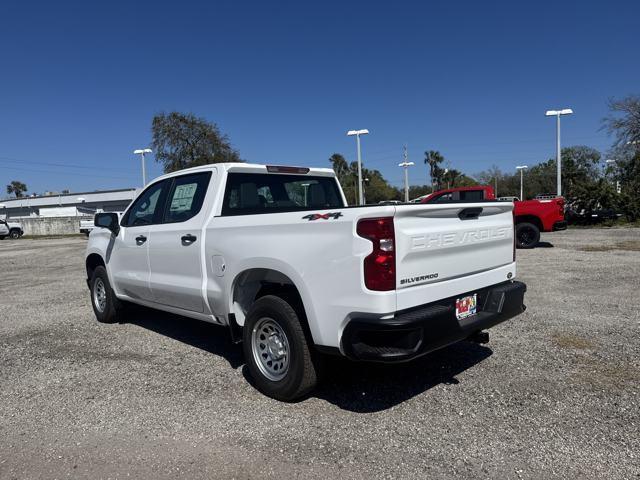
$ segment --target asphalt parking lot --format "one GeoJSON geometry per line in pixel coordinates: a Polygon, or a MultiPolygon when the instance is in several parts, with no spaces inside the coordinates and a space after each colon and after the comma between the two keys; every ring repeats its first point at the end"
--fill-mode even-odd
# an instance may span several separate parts
{"type": "Polygon", "coordinates": [[[0,478],[375,478],[640,478],[640,229],[569,230],[543,236],[541,248],[518,252],[519,278],[528,284],[526,313],[491,330],[491,342],[485,346],[462,342],[406,365],[392,367],[332,361],[328,379],[312,397],[295,404],[280,403],[260,395],[246,380],[240,347],[231,344],[226,329],[140,308],[125,324],[105,325],[95,322],[84,277],[83,256],[86,239],[0,241],[0,478]]]}

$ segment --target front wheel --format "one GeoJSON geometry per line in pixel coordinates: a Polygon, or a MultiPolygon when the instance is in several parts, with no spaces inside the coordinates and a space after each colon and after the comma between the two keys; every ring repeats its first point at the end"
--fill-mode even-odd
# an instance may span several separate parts
{"type": "Polygon", "coordinates": [[[102,266],[97,266],[93,274],[90,283],[91,301],[95,316],[98,321],[104,323],[114,323],[120,321],[123,311],[123,306],[122,302],[118,300],[110,285],[106,269],[102,266]]]}
{"type": "Polygon", "coordinates": [[[302,325],[296,312],[289,303],[277,296],[267,295],[257,300],[248,312],[243,330],[243,347],[248,370],[258,389],[266,395],[279,400],[290,401],[300,398],[314,388],[317,383],[317,373],[302,325]]]}
{"type": "Polygon", "coordinates": [[[537,226],[531,223],[523,222],[516,225],[515,234],[516,232],[516,247],[523,249],[529,249],[534,248],[538,244],[540,237],[540,231],[537,226]]]}
{"type": "Polygon", "coordinates": [[[17,230],[12,230],[9,235],[11,239],[19,239],[20,237],[20,232],[17,230]]]}

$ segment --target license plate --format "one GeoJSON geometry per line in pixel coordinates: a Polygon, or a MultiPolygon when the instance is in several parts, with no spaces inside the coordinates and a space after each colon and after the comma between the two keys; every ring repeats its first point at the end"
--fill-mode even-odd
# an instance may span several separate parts
{"type": "Polygon", "coordinates": [[[460,320],[476,314],[477,312],[477,294],[472,295],[456,299],[456,316],[458,320],[460,320]]]}

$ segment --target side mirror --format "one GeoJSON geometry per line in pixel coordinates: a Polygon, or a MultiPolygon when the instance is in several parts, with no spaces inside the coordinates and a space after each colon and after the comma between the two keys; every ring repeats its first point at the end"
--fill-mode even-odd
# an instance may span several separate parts
{"type": "Polygon", "coordinates": [[[114,235],[118,235],[120,229],[119,224],[119,219],[117,213],[111,212],[104,213],[97,213],[94,218],[94,226],[101,228],[105,228],[111,231],[114,235]]]}

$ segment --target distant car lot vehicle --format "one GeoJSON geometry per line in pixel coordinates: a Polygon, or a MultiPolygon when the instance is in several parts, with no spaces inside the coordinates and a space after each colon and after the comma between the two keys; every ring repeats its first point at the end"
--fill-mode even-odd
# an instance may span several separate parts
{"type": "Polygon", "coordinates": [[[622,216],[622,214],[618,213],[613,209],[603,209],[599,208],[592,210],[582,209],[578,211],[569,208],[566,213],[567,221],[573,224],[580,224],[584,225],[601,223],[601,222],[609,220],[616,220],[622,216]]]}
{"type": "Polygon", "coordinates": [[[520,201],[520,199],[518,197],[514,196],[507,196],[503,197],[498,197],[498,200],[503,201],[508,201],[513,202],[520,201]]]}
{"type": "Polygon", "coordinates": [[[242,342],[249,372],[261,392],[281,400],[294,400],[313,389],[318,379],[321,354],[331,353],[357,360],[401,363],[463,339],[487,340],[484,330],[522,313],[525,284],[513,280],[516,274],[512,204],[477,201],[452,205],[378,205],[349,208],[334,172],[327,169],[233,163],[201,166],[165,175],[148,184],[120,219],[115,213],[97,213],[86,251],[86,272],[94,313],[100,322],[114,322],[120,318],[124,304],[130,302],[226,326],[235,342],[242,342]]]}
{"type": "Polygon", "coordinates": [[[87,235],[85,236],[89,236],[91,232],[95,227],[94,223],[94,219],[90,219],[92,220],[80,220],[80,233],[87,235]]]}
{"type": "MultiPolygon", "coordinates": [[[[564,217],[564,210],[565,202],[563,197],[546,198],[544,194],[542,199],[528,200],[522,201],[514,200],[514,219],[516,226],[516,243],[519,248],[533,248],[538,244],[541,231],[548,232],[567,229],[567,223],[564,217]]],[[[443,190],[432,193],[422,200],[422,203],[448,203],[464,201],[496,200],[492,186],[475,186],[473,187],[462,187],[443,190]]]]}
{"type": "Polygon", "coordinates": [[[3,220],[0,220],[0,240],[4,239],[8,237],[12,239],[17,239],[21,237],[24,233],[22,226],[19,222],[3,220]]]}

